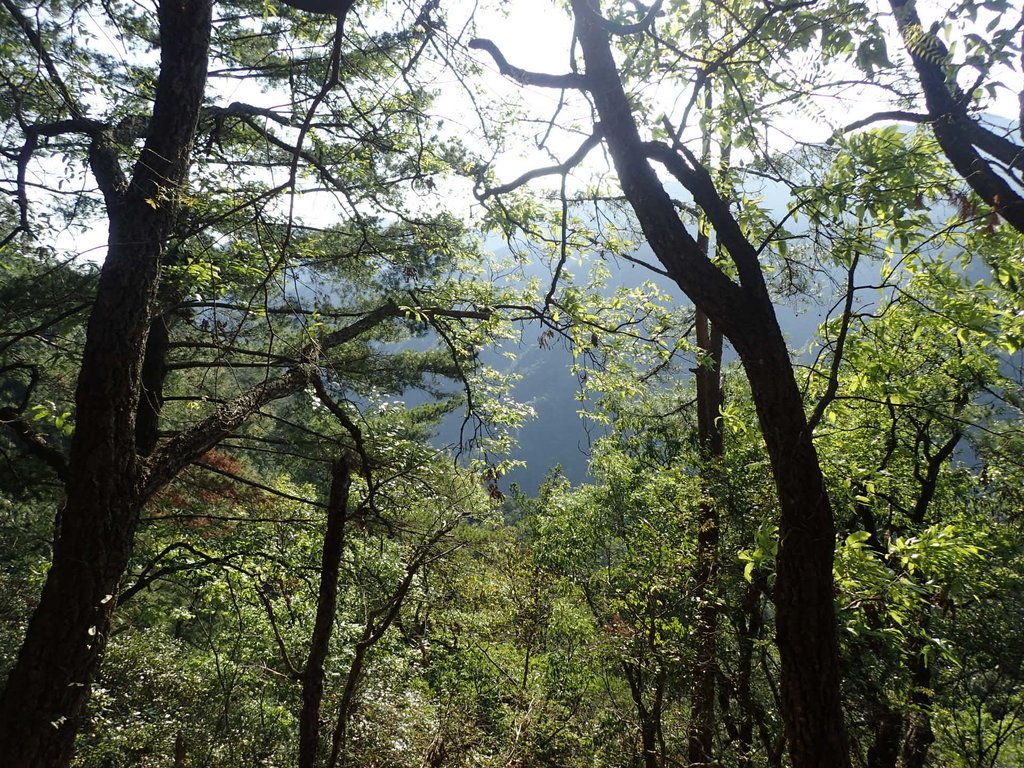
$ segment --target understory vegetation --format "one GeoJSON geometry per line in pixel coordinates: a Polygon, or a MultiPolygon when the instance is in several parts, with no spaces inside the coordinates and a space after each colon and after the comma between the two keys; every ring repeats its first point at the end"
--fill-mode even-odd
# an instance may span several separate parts
{"type": "Polygon", "coordinates": [[[1007,768],[1024,764],[1024,146],[1016,107],[1024,104],[1024,9],[1010,0],[682,0],[533,3],[193,0],[0,0],[0,537],[0,765],[4,768],[367,768],[783,768],[1007,768]],[[563,469],[564,455],[520,449],[516,435],[538,424],[562,441],[564,393],[572,390],[587,474],[563,469]],[[540,484],[510,482],[528,464],[546,477],[540,484]]]}

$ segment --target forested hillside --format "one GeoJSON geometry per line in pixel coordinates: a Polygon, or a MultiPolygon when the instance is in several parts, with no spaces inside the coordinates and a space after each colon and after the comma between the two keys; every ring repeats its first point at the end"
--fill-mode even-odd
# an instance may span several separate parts
{"type": "Polygon", "coordinates": [[[395,767],[1006,768],[1024,763],[1024,293],[1024,8],[1010,0],[793,0],[493,2],[353,0],[0,0],[2,179],[0,252],[0,768],[395,767]],[[783,333],[795,313],[822,319],[810,341],[783,333]],[[566,476],[566,443],[588,451],[588,477],[566,476]],[[508,480],[526,460],[547,477],[537,492],[508,480]],[[538,414],[550,438],[521,449],[515,437],[538,414]],[[579,402],[545,411],[544,397],[564,388],[570,376],[579,402]]]}

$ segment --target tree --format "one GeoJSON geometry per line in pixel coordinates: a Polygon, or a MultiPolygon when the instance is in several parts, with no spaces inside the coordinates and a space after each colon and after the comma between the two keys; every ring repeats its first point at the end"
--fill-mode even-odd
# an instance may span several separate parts
{"type": "MultiPolygon", "coordinates": [[[[66,460],[33,431],[20,412],[32,404],[22,397],[4,419],[26,448],[53,467],[65,486],[50,571],[3,692],[0,752],[10,766],[63,765],[68,763],[144,505],[186,467],[260,414],[268,404],[313,386],[349,386],[354,394],[374,375],[374,354],[355,382],[344,381],[372,337],[389,341],[406,329],[431,325],[453,354],[409,367],[410,358],[375,369],[399,389],[433,373],[463,375],[472,367],[472,345],[458,338],[491,313],[475,307],[470,292],[455,298],[458,282],[444,277],[448,265],[470,246],[450,218],[402,213],[382,219],[415,186],[428,190],[432,177],[459,162],[455,146],[427,149],[437,135],[420,129],[427,97],[415,86],[370,106],[366,85],[385,72],[400,82],[409,82],[397,51],[417,59],[431,26],[428,7],[408,31],[346,34],[345,13],[329,22],[299,15],[267,21],[271,29],[289,28],[315,48],[306,59],[295,50],[277,51],[273,36],[253,35],[255,20],[244,5],[223,7],[226,16],[214,23],[210,2],[161,2],[155,15],[129,8],[54,5],[34,19],[6,1],[2,42],[16,65],[5,78],[14,105],[3,114],[11,130],[22,134],[14,186],[18,221],[2,242],[8,251],[40,231],[50,215],[72,220],[83,210],[96,209],[108,226],[107,253],[96,281],[70,416],[75,424],[66,460]],[[86,164],[99,195],[79,194],[65,209],[55,188],[37,213],[27,178],[39,155],[86,164]],[[211,106],[220,93],[206,84],[210,61],[218,78],[253,77],[269,88],[286,88],[288,107],[281,111],[237,103],[211,106]],[[325,188],[347,207],[337,228],[309,227],[293,212],[308,167],[313,188],[325,188]],[[88,14],[95,10],[104,29],[117,30],[141,66],[116,65],[103,50],[89,46],[88,14]],[[319,271],[373,286],[350,301],[345,286],[318,291],[303,286],[319,271]],[[268,149],[263,156],[233,163],[256,139],[268,149]],[[328,147],[315,135],[320,129],[337,137],[328,147]],[[443,287],[433,308],[428,286],[443,287]],[[424,141],[407,154],[409,134],[424,141]],[[189,377],[204,384],[187,394],[189,377]],[[342,63],[346,39],[355,43],[342,63]],[[66,50],[67,66],[54,52],[66,50]],[[148,46],[160,48],[155,63],[148,46]]],[[[6,367],[9,377],[35,377],[24,364],[6,367]]]]}
{"type": "MultiPolygon", "coordinates": [[[[746,371],[775,477],[781,511],[776,598],[776,624],[783,669],[782,690],[789,748],[795,767],[850,764],[840,699],[840,674],[832,591],[832,563],[835,534],[831,508],[797,383],[759,261],[759,248],[747,238],[730,209],[727,197],[716,189],[710,174],[678,139],[686,125],[666,126],[666,142],[643,142],[612,51],[611,36],[645,35],[653,26],[654,12],[632,26],[607,20],[597,4],[582,0],[571,4],[585,72],[550,79],[548,85],[582,90],[592,99],[596,120],[594,136],[605,141],[621,186],[649,244],[667,274],[737,349],[746,371]],[[728,270],[713,261],[687,229],[651,163],[658,162],[690,193],[715,230],[719,243],[732,259],[728,270]]],[[[801,20],[783,21],[781,8],[754,14],[759,23],[797,27],[801,20]]],[[[503,72],[525,82],[546,82],[509,66],[499,54],[495,56],[503,72]]],[[[478,41],[477,46],[497,53],[493,44],[478,41]]]]}
{"type": "MultiPolygon", "coordinates": [[[[889,4],[906,51],[914,67],[926,107],[926,115],[914,118],[929,122],[945,156],[994,214],[1003,218],[1020,233],[1024,233],[1024,199],[1021,195],[1020,173],[1024,170],[1024,147],[1009,138],[1009,131],[1000,131],[986,125],[971,112],[985,90],[991,98],[1000,85],[990,80],[995,70],[1012,68],[1014,54],[1021,55],[1019,39],[1021,20],[1010,26],[999,22],[1012,20],[1011,4],[1002,2],[986,3],[983,10],[996,14],[995,20],[987,24],[984,37],[973,31],[963,32],[960,42],[965,50],[963,61],[954,59],[949,48],[938,36],[940,25],[938,21],[926,32],[914,2],[906,0],[892,0],[889,4]],[[959,86],[958,79],[962,72],[973,73],[976,79],[966,89],[959,86]]],[[[973,3],[964,3],[952,14],[947,29],[978,21],[978,7],[973,3]]],[[[1020,103],[1024,105],[1023,89],[1020,103]]]]}

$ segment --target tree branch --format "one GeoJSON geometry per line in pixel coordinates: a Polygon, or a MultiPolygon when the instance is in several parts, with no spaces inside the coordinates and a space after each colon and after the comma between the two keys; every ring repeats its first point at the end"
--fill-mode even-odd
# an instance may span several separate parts
{"type": "Polygon", "coordinates": [[[321,352],[351,341],[387,320],[402,315],[402,310],[393,302],[389,302],[366,314],[360,319],[317,340],[312,340],[304,346],[299,355],[300,362],[281,376],[266,380],[220,406],[215,413],[168,441],[151,456],[144,483],[145,495],[151,495],[168,482],[181,470],[219,442],[242,424],[265,404],[300,391],[321,374],[318,362],[321,352]]]}
{"type": "Polygon", "coordinates": [[[588,78],[584,75],[574,73],[559,75],[531,72],[511,65],[492,40],[478,38],[469,42],[468,47],[472,49],[482,50],[490,54],[502,75],[508,77],[525,86],[534,86],[559,89],[568,89],[587,90],[589,86],[588,78]]]}
{"type": "Polygon", "coordinates": [[[656,0],[641,20],[631,24],[624,24],[607,19],[603,20],[604,26],[610,33],[621,36],[640,33],[652,27],[654,21],[661,13],[662,0],[656,0]]]}
{"type": "Polygon", "coordinates": [[[478,200],[483,201],[490,197],[508,193],[520,187],[534,179],[552,175],[564,175],[581,163],[593,148],[599,145],[603,138],[603,131],[599,123],[595,123],[593,132],[566,161],[558,165],[542,167],[526,172],[513,181],[493,188],[485,188],[475,193],[478,200]]]}
{"type": "Polygon", "coordinates": [[[949,55],[948,49],[936,36],[924,31],[913,0],[890,0],[890,5],[906,49],[917,72],[936,138],[946,156],[972,189],[1016,230],[1024,234],[1024,199],[990,163],[977,152],[978,147],[1011,167],[1024,169],[1024,149],[984,128],[967,114],[968,97],[957,84],[948,82],[943,66],[949,55]]]}
{"type": "Polygon", "coordinates": [[[819,400],[814,411],[808,420],[808,428],[812,433],[820,422],[827,408],[835,398],[839,384],[839,375],[845,344],[848,334],[854,298],[854,287],[855,273],[859,262],[860,254],[855,252],[852,261],[847,273],[847,287],[844,308],[840,328],[831,362],[828,381],[825,392],[819,400]]]}
{"type": "Polygon", "coordinates": [[[327,505],[317,501],[287,493],[228,471],[207,462],[196,460],[193,465],[241,484],[271,495],[315,507],[323,508],[327,505]]]}
{"type": "Polygon", "coordinates": [[[168,546],[146,565],[133,584],[119,593],[117,600],[117,607],[121,606],[139,592],[147,588],[156,581],[165,576],[210,565],[221,564],[239,556],[243,553],[233,553],[217,557],[207,554],[184,542],[178,542],[168,546]],[[177,550],[184,550],[198,557],[199,561],[167,566],[154,570],[157,564],[163,560],[169,554],[177,550]]]}
{"type": "Polygon", "coordinates": [[[661,163],[692,195],[711,223],[736,267],[743,288],[761,293],[767,291],[755,248],[746,237],[715,186],[710,174],[680,142],[676,141],[674,148],[660,142],[646,142],[643,146],[647,156],[661,163]]]}
{"type": "Polygon", "coordinates": [[[67,459],[63,453],[48,443],[43,436],[31,429],[23,420],[19,412],[10,407],[0,408],[0,422],[14,433],[30,453],[51,468],[62,482],[67,482],[68,473],[67,459]]]}
{"type": "Polygon", "coordinates": [[[265,381],[224,404],[213,414],[165,443],[154,452],[149,461],[149,469],[144,478],[144,496],[150,496],[169,482],[181,470],[215,445],[242,424],[265,404],[299,391],[319,372],[315,365],[305,364],[294,367],[282,376],[265,381]]]}
{"type": "Polygon", "coordinates": [[[62,100],[70,113],[77,118],[83,117],[82,110],[72,97],[69,90],[64,82],[37,29],[35,29],[28,19],[11,0],[0,0],[0,4],[9,12],[24,32],[43,64],[62,100]]]}
{"type": "MultiPolygon", "coordinates": [[[[842,135],[859,129],[879,121],[892,121],[909,122],[918,124],[927,123],[932,119],[930,115],[901,110],[879,112],[851,123],[837,130],[836,135],[842,135]]],[[[830,145],[834,144],[836,139],[835,134],[826,143],[830,145]]]]}
{"type": "Polygon", "coordinates": [[[261,108],[245,103],[236,101],[231,103],[226,107],[211,107],[208,111],[216,117],[229,116],[241,118],[263,117],[271,120],[285,127],[295,127],[294,120],[279,113],[272,109],[261,108]]]}

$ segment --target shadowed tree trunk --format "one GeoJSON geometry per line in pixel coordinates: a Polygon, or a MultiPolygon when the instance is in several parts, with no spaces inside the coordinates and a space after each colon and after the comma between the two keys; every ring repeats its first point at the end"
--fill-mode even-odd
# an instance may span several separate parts
{"type": "Polygon", "coordinates": [[[622,665],[636,710],[640,728],[641,746],[644,768],[662,768],[662,753],[660,741],[662,715],[666,677],[665,670],[659,669],[654,675],[655,691],[650,707],[645,703],[644,690],[646,686],[644,665],[623,661],[622,665]]]}
{"type": "Polygon", "coordinates": [[[315,621],[308,657],[302,675],[302,707],[299,719],[299,768],[312,768],[316,767],[320,741],[320,716],[324,685],[325,670],[324,666],[328,653],[336,615],[340,561],[343,553],[349,496],[351,485],[351,466],[345,457],[334,464],[321,561],[319,587],[315,621]]]}
{"type": "Polygon", "coordinates": [[[899,762],[900,768],[925,768],[929,750],[935,738],[931,724],[932,690],[931,669],[926,663],[924,656],[919,646],[913,656],[911,671],[912,688],[910,698],[913,708],[906,718],[906,727],[899,762]]]}
{"type": "MultiPolygon", "coordinates": [[[[116,140],[102,124],[86,119],[72,102],[71,130],[88,136],[90,167],[104,198],[109,230],[108,246],[88,324],[75,398],[75,428],[66,467],[61,456],[50,457],[65,483],[65,499],[59,515],[51,567],[21,647],[0,697],[0,765],[4,768],[62,768],[70,763],[83,709],[105,644],[120,582],[131,556],[140,511],[149,497],[270,402],[302,390],[321,374],[315,360],[319,352],[348,342],[402,313],[396,304],[386,303],[301,349],[293,367],[258,384],[218,407],[215,412],[165,442],[156,441],[166,350],[165,326],[157,311],[162,261],[176,222],[180,192],[187,182],[190,160],[205,89],[212,17],[210,0],[164,0],[159,3],[160,66],[144,145],[130,177],[122,173],[116,140]]],[[[28,24],[14,7],[15,19],[28,24]]]]}
{"type": "Polygon", "coordinates": [[[64,504],[51,567],[39,603],[29,623],[25,639],[0,700],[0,763],[9,768],[67,766],[91,681],[104,645],[119,581],[130,557],[138,516],[146,491],[145,467],[136,450],[135,435],[146,335],[152,319],[162,251],[174,225],[179,190],[187,180],[191,150],[205,86],[211,19],[211,0],[166,0],[159,4],[161,61],[148,137],[130,181],[123,177],[111,138],[99,132],[91,136],[90,163],[105,200],[109,221],[108,250],[89,323],[76,395],[76,428],[71,444],[64,504]]]}

